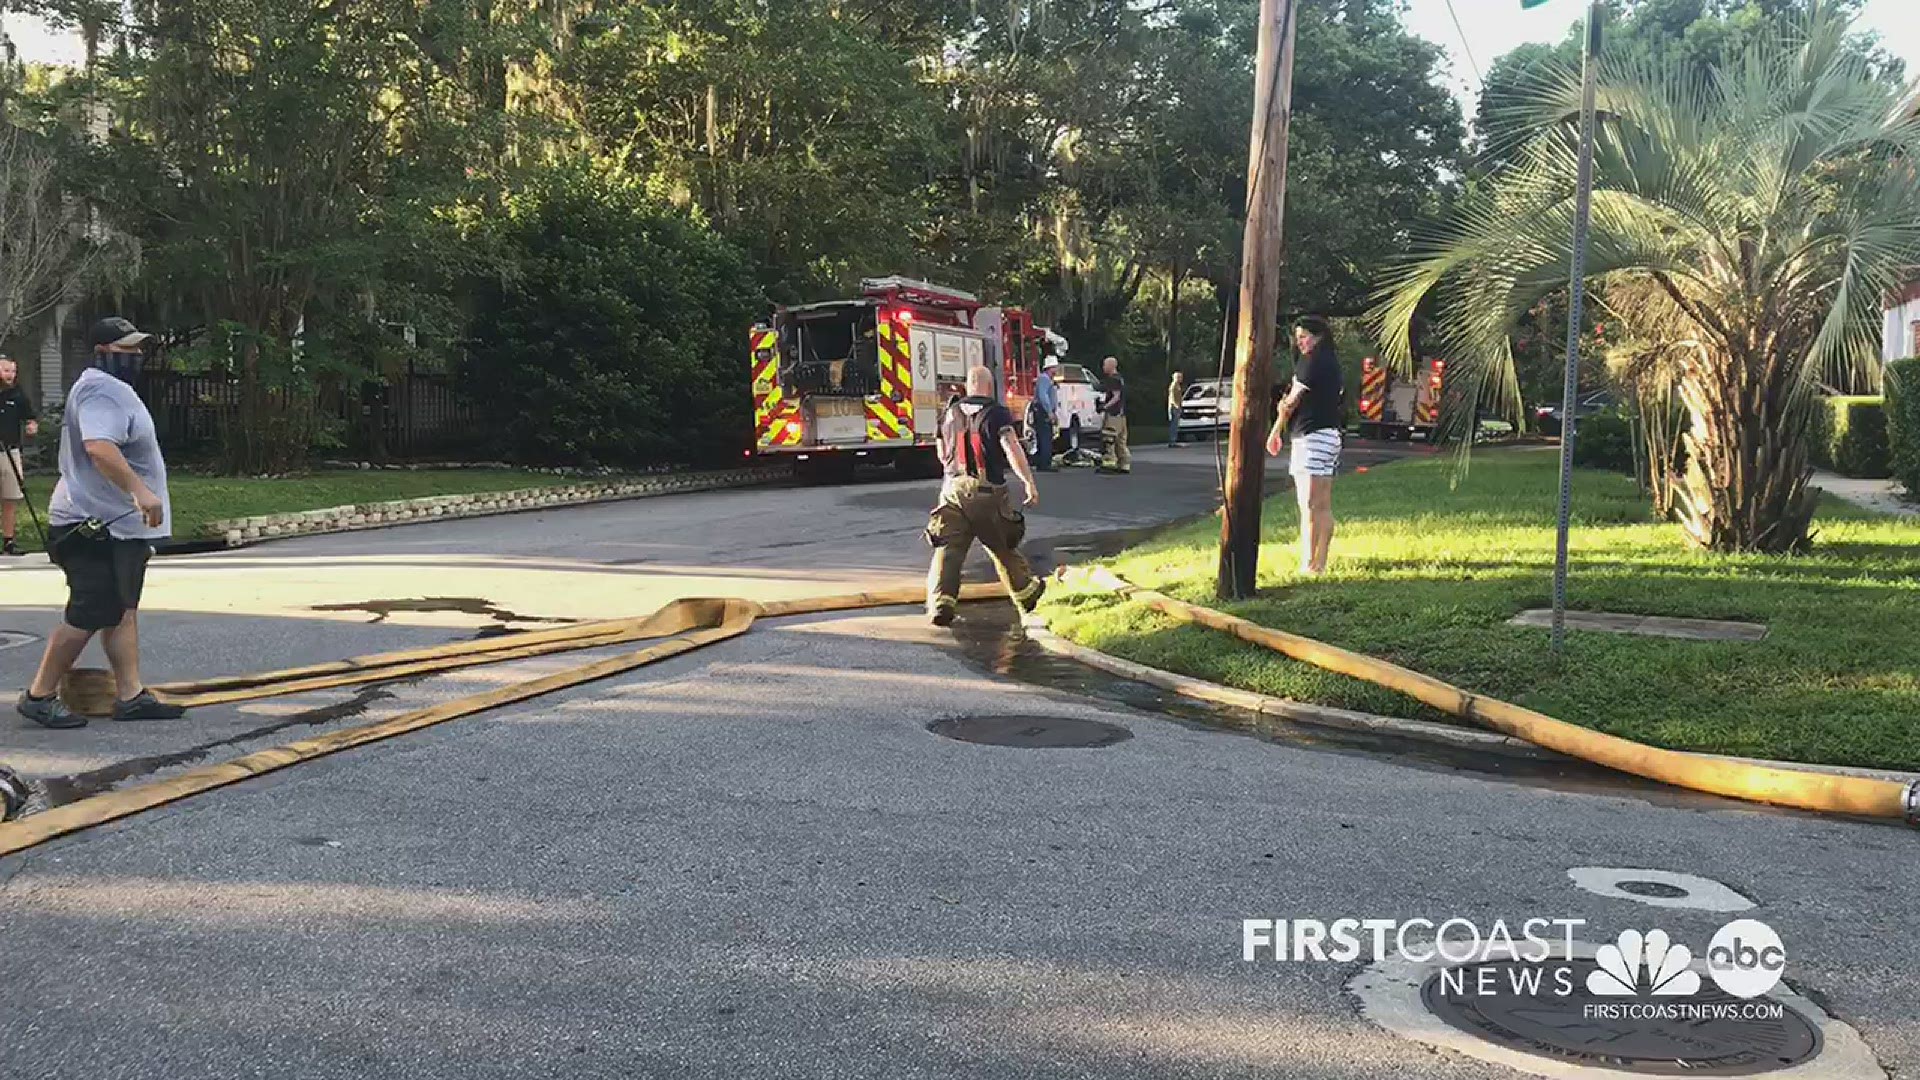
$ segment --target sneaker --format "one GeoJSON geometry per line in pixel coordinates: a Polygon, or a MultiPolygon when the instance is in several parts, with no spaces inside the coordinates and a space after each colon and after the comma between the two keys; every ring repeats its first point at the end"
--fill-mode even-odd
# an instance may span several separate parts
{"type": "Polygon", "coordinates": [[[184,718],[186,710],[182,707],[163,703],[149,690],[143,690],[132,699],[115,702],[112,717],[117,721],[173,720],[184,718]]]}
{"type": "Polygon", "coordinates": [[[939,604],[929,612],[930,622],[936,627],[944,628],[950,626],[956,621],[957,607],[951,604],[939,604]]]}
{"type": "Polygon", "coordinates": [[[81,728],[87,725],[86,718],[73,713],[59,699],[57,695],[41,698],[32,696],[30,691],[23,691],[17,702],[17,711],[24,717],[46,728],[60,730],[81,728]]]}
{"type": "Polygon", "coordinates": [[[8,537],[0,541],[0,556],[24,556],[25,552],[20,548],[14,537],[8,537]]]}

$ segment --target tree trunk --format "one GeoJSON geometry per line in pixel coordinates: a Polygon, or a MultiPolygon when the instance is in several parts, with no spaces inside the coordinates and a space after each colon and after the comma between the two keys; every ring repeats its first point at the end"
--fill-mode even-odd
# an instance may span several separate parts
{"type": "Polygon", "coordinates": [[[1819,491],[1809,486],[1813,471],[1808,459],[1806,432],[1809,415],[1805,403],[1796,399],[1789,365],[1751,365],[1740,358],[1714,357],[1684,372],[1679,391],[1690,422],[1683,439],[1687,452],[1685,479],[1675,493],[1675,510],[1692,544],[1720,553],[1787,553],[1806,549],[1819,491]]]}

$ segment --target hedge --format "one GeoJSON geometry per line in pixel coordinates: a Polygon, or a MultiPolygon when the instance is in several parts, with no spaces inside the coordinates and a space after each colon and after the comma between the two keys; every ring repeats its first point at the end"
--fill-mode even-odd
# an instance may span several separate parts
{"type": "Polygon", "coordinates": [[[1903,483],[1910,497],[1920,498],[1920,357],[1896,362],[1889,366],[1886,378],[1885,418],[1890,452],[1891,473],[1903,483]]]}
{"type": "Polygon", "coordinates": [[[1812,457],[1817,465],[1846,476],[1858,478],[1885,478],[1892,474],[1886,411],[1883,397],[1835,396],[1817,401],[1812,426],[1812,457]]]}
{"type": "Polygon", "coordinates": [[[1636,436],[1631,420],[1617,412],[1604,412],[1580,419],[1575,427],[1574,462],[1581,467],[1609,470],[1633,475],[1637,467],[1633,443],[1636,436]]]}

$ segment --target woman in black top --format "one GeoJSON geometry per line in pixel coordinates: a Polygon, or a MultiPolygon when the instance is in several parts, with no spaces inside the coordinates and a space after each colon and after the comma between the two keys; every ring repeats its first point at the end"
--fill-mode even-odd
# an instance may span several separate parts
{"type": "Polygon", "coordinates": [[[1329,324],[1319,316],[1306,316],[1296,323],[1293,336],[1299,356],[1291,386],[1281,404],[1266,446],[1270,456],[1278,456],[1289,437],[1294,441],[1289,472],[1294,480],[1301,521],[1301,575],[1315,576],[1326,572],[1334,526],[1331,502],[1332,483],[1341,458],[1344,399],[1343,378],[1329,324]]]}

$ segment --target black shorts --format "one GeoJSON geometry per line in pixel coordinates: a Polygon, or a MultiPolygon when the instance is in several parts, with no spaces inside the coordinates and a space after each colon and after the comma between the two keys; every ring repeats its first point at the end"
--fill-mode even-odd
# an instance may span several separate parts
{"type": "Polygon", "coordinates": [[[50,528],[48,540],[53,561],[63,569],[69,590],[69,600],[65,610],[65,622],[76,629],[92,632],[118,627],[127,611],[138,609],[143,589],[146,567],[154,549],[148,541],[109,538],[89,539],[72,533],[79,526],[63,525],[50,528]]]}

